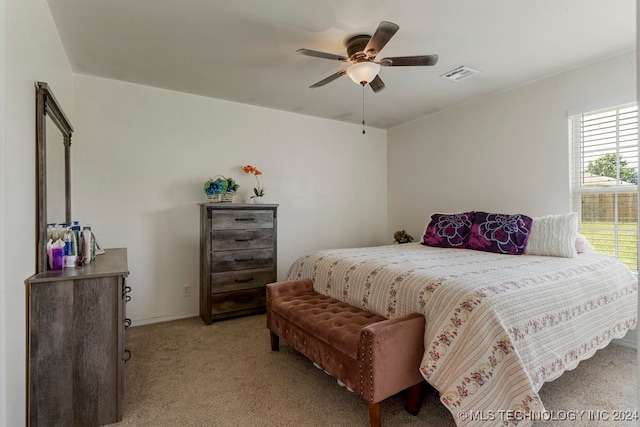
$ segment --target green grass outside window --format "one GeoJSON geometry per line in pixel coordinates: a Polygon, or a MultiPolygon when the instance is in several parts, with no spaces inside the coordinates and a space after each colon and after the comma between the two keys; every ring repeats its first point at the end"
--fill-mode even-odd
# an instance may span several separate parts
{"type": "Polygon", "coordinates": [[[615,237],[613,232],[615,223],[602,221],[588,222],[582,221],[580,233],[585,236],[594,247],[596,251],[605,254],[616,256],[626,265],[635,272],[637,268],[638,224],[629,222],[618,224],[618,240],[617,255],[616,252],[615,237]]]}

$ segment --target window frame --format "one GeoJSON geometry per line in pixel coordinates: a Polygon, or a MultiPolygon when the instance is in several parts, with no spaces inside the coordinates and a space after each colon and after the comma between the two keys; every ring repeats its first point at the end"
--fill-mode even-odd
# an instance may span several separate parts
{"type": "MultiPolygon", "coordinates": [[[[622,158],[620,136],[620,110],[635,108],[636,112],[636,118],[635,129],[636,133],[635,156],[632,160],[635,164],[636,171],[640,172],[640,161],[638,134],[638,101],[617,104],[607,107],[595,108],[578,112],[572,112],[568,113],[570,168],[570,198],[572,210],[578,213],[579,217],[580,230],[582,231],[583,220],[582,203],[582,197],[586,194],[614,194],[613,213],[613,227],[614,257],[623,261],[620,256],[620,228],[619,201],[618,194],[638,194],[638,185],[620,184],[620,165],[618,164],[616,170],[616,184],[609,186],[594,187],[583,186],[584,173],[588,163],[585,159],[585,146],[583,138],[584,122],[586,116],[609,112],[615,112],[615,130],[616,134],[615,141],[615,151],[610,154],[615,154],[618,159],[622,158]]],[[[636,237],[638,233],[638,220],[639,212],[636,205],[636,237]]],[[[638,259],[638,244],[635,248],[635,258],[638,259]]],[[[638,264],[631,268],[637,272],[638,264]]]]}

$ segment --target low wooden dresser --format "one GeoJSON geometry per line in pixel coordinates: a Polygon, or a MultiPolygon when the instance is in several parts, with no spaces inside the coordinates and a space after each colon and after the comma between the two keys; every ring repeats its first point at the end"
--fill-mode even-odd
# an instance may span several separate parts
{"type": "Polygon", "coordinates": [[[130,299],[129,288],[124,282],[129,273],[126,248],[106,249],[105,254],[97,256],[92,263],[81,267],[39,273],[26,280],[28,299],[28,426],[77,426],[90,427],[114,423],[122,420],[122,400],[124,392],[124,366],[131,354],[125,348],[125,329],[131,322],[125,315],[126,302],[130,299]]]}
{"type": "Polygon", "coordinates": [[[200,203],[200,315],[207,326],[215,320],[255,313],[265,312],[266,302],[266,284],[276,281],[277,269],[277,204],[269,204],[200,203]]]}

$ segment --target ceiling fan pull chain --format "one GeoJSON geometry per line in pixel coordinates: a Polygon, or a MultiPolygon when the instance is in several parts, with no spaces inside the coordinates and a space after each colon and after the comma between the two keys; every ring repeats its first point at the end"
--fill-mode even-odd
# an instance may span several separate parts
{"type": "Polygon", "coordinates": [[[362,88],[362,125],[363,127],[362,134],[366,134],[365,129],[365,119],[364,104],[365,88],[365,84],[361,84],[362,88]]]}

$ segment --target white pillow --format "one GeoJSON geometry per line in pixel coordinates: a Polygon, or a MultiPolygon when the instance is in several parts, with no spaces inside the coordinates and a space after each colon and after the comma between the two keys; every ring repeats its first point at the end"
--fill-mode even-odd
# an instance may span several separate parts
{"type": "Polygon", "coordinates": [[[577,253],[579,254],[582,253],[591,253],[596,252],[594,248],[585,236],[577,232],[577,236],[575,244],[577,253]]]}
{"type": "Polygon", "coordinates": [[[576,240],[578,232],[578,214],[574,212],[565,214],[551,215],[533,218],[530,234],[524,254],[535,255],[565,257],[571,258],[577,256],[576,245],[576,240]]]}

